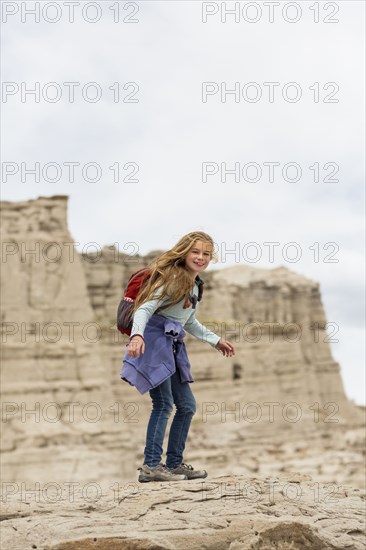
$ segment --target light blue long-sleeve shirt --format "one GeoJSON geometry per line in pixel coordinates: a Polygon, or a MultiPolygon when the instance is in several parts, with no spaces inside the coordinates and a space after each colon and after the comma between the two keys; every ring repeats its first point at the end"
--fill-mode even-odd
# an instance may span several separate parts
{"type": "MultiPolygon", "coordinates": [[[[220,337],[203,325],[195,318],[198,303],[197,301],[195,310],[190,303],[190,307],[184,309],[185,298],[177,304],[165,308],[157,313],[171,320],[180,322],[186,331],[201,341],[209,343],[212,347],[216,346],[220,339],[220,337]]],[[[133,318],[133,324],[131,332],[131,337],[136,334],[143,336],[146,325],[149,320],[158,308],[170,301],[168,297],[162,299],[158,299],[162,292],[161,286],[154,294],[152,299],[141,305],[136,311],[133,318]]],[[[196,282],[194,285],[193,294],[198,296],[198,286],[196,282]]]]}

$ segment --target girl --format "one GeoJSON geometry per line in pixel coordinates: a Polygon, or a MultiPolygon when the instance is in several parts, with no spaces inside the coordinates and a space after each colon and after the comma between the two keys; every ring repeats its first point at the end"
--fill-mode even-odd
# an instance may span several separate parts
{"type": "Polygon", "coordinates": [[[183,236],[174,247],[161,255],[150,264],[151,276],[139,292],[133,308],[133,326],[120,374],[121,378],[137,388],[142,394],[148,391],[152,400],[152,410],[147,429],[143,464],[138,478],[139,482],[158,481],[174,481],[188,479],[206,478],[207,474],[206,470],[196,470],[190,465],[183,462],[183,453],[192,418],[196,411],[196,403],[189,384],[194,381],[191,374],[189,361],[183,339],[186,331],[220,351],[227,357],[235,355],[234,345],[222,339],[196,320],[195,313],[200,287],[203,283],[199,276],[208,266],[214,255],[214,243],[211,237],[203,232],[192,232],[183,236]],[[168,419],[173,409],[173,403],[177,408],[170,428],[166,458],[166,465],[162,464],[163,444],[168,419]]]}

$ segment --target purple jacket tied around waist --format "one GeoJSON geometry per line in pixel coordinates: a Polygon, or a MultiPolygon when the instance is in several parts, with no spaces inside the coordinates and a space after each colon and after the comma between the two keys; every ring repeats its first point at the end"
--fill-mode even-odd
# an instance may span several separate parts
{"type": "Polygon", "coordinates": [[[155,313],[149,320],[144,331],[145,347],[145,352],[138,357],[131,357],[126,350],[122,368],[120,372],[120,378],[133,386],[142,394],[158,386],[168,378],[173,375],[178,367],[181,382],[194,382],[190,369],[191,368],[187,353],[185,344],[183,340],[186,334],[181,323],[166,318],[155,313]],[[173,352],[173,344],[176,348],[173,352]]]}

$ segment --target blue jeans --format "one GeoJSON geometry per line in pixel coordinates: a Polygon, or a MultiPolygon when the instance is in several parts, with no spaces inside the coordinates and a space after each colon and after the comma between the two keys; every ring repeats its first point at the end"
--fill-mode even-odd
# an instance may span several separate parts
{"type": "Polygon", "coordinates": [[[188,381],[181,384],[178,369],[175,373],[161,384],[155,388],[149,391],[152,401],[153,408],[147,428],[146,441],[146,446],[144,452],[144,463],[151,467],[158,465],[161,461],[163,452],[163,443],[168,420],[173,410],[173,403],[176,407],[176,411],[169,432],[168,446],[166,456],[166,466],[170,468],[174,468],[183,462],[183,453],[192,418],[196,411],[196,402],[188,381]]]}

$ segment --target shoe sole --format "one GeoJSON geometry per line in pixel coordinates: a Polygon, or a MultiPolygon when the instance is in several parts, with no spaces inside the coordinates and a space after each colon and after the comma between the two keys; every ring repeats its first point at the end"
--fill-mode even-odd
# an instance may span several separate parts
{"type": "Polygon", "coordinates": [[[205,474],[206,475],[199,475],[195,477],[190,477],[188,476],[190,475],[186,476],[188,480],[192,480],[203,479],[207,477],[208,475],[207,471],[205,474]]]}
{"type": "Polygon", "coordinates": [[[138,482],[142,483],[155,482],[172,482],[183,481],[188,479],[186,475],[185,478],[181,479],[157,479],[150,477],[138,478],[138,482]]]}

